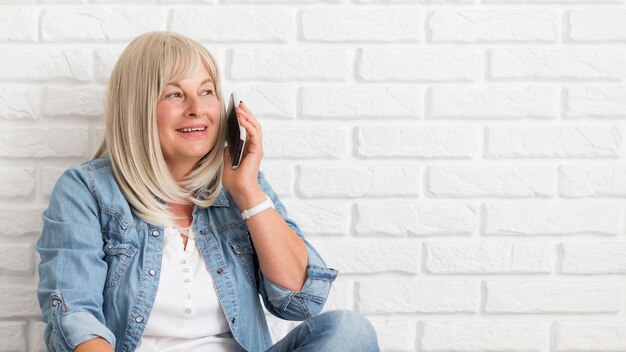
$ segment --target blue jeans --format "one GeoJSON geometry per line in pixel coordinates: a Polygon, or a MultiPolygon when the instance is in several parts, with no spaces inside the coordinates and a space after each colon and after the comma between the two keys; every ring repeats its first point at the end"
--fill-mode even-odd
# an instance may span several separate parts
{"type": "Polygon", "coordinates": [[[289,352],[293,351],[300,352],[348,352],[352,351],[365,352],[380,352],[375,331],[369,320],[358,313],[346,310],[336,310],[324,313],[308,319],[289,332],[285,337],[269,348],[266,352],[289,352]]]}

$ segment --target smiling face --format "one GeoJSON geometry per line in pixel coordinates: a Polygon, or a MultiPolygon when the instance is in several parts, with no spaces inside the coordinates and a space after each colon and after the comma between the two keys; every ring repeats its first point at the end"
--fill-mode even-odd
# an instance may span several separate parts
{"type": "Polygon", "coordinates": [[[218,139],[220,124],[221,104],[216,95],[215,86],[207,69],[201,63],[195,72],[187,78],[174,82],[168,82],[157,104],[157,125],[161,148],[164,158],[176,179],[187,174],[199,160],[211,150],[218,139]]]}

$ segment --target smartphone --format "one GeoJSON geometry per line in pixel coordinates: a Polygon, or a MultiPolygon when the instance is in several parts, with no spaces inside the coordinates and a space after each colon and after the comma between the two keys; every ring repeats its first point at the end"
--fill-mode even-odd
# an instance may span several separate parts
{"type": "Polygon", "coordinates": [[[240,164],[247,136],[245,128],[239,125],[239,124],[235,108],[239,104],[239,100],[235,93],[231,93],[226,113],[227,125],[227,143],[229,150],[231,161],[231,168],[236,169],[240,164]]]}

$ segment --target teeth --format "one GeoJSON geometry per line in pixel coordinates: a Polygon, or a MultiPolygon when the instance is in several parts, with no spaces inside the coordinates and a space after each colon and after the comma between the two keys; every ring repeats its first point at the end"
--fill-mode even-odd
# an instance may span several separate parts
{"type": "Polygon", "coordinates": [[[186,128],[178,129],[177,131],[183,132],[185,133],[197,131],[203,131],[207,128],[205,127],[198,127],[194,128],[186,128]]]}

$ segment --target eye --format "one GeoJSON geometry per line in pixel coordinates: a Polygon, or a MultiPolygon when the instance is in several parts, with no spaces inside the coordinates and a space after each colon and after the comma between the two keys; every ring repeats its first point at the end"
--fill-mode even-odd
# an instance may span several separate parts
{"type": "Polygon", "coordinates": [[[167,94],[166,97],[181,97],[181,96],[180,92],[174,92],[167,94]]]}
{"type": "Polygon", "coordinates": [[[204,90],[202,93],[202,94],[207,95],[212,95],[213,93],[213,91],[211,90],[204,90]]]}

